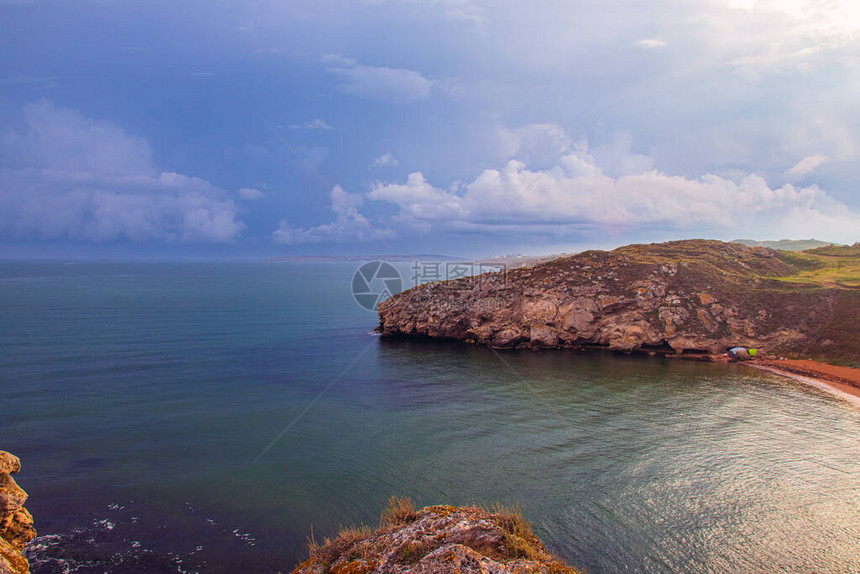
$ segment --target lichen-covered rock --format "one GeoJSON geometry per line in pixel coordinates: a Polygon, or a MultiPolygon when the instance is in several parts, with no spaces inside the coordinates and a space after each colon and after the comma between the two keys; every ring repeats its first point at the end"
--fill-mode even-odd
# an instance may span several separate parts
{"type": "Polygon", "coordinates": [[[33,518],[23,506],[27,499],[27,493],[19,487],[10,474],[19,472],[21,467],[20,460],[16,456],[4,451],[0,451],[0,574],[24,574],[29,572],[29,564],[22,552],[26,544],[36,536],[36,532],[33,526],[33,518]]]}
{"type": "Polygon", "coordinates": [[[32,515],[24,508],[20,508],[13,512],[10,512],[0,516],[0,537],[8,541],[16,548],[20,550],[31,540],[37,536],[32,515]]]}
{"type": "Polygon", "coordinates": [[[780,280],[800,273],[796,258],[777,251],[717,241],[691,240],[648,245],[630,245],[610,252],[590,251],[504,272],[481,275],[481,280],[465,279],[421,285],[390,298],[379,305],[379,331],[385,336],[424,336],[454,339],[501,348],[602,348],[623,352],[644,352],[691,356],[722,354],[729,346],[749,346],[780,354],[816,354],[846,360],[860,360],[860,347],[857,343],[856,322],[860,308],[860,289],[780,280]]]}
{"type": "Polygon", "coordinates": [[[547,551],[519,513],[500,509],[493,512],[474,507],[432,506],[416,511],[411,511],[411,504],[407,499],[408,509],[403,506],[404,500],[393,499],[393,507],[398,507],[400,511],[383,515],[381,526],[374,531],[366,527],[342,530],[338,537],[321,545],[310,544],[310,558],[295,568],[293,574],[432,574],[452,573],[473,574],[521,574],[530,573],[576,574],[575,570],[547,551]]]}
{"type": "Polygon", "coordinates": [[[21,552],[4,539],[0,537],[0,574],[24,574],[29,572],[29,564],[27,560],[21,552]]]}
{"type": "Polygon", "coordinates": [[[17,456],[5,451],[0,451],[0,474],[14,474],[20,471],[21,465],[20,460],[17,456]]]}
{"type": "Polygon", "coordinates": [[[555,347],[558,345],[558,335],[555,328],[544,324],[533,324],[530,329],[529,337],[531,345],[538,348],[555,347]]]}
{"type": "Polygon", "coordinates": [[[13,512],[23,506],[28,496],[26,492],[18,486],[14,479],[8,474],[0,473],[0,513],[13,512]]]}

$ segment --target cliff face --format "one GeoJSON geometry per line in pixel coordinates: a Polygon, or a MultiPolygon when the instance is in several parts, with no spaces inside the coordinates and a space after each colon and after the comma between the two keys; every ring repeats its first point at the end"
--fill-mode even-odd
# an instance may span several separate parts
{"type": "Polygon", "coordinates": [[[625,352],[647,352],[690,355],[722,353],[728,346],[747,345],[772,353],[817,355],[848,360],[860,360],[860,346],[854,333],[860,307],[860,290],[850,285],[787,279],[822,263],[767,249],[705,240],[692,240],[649,245],[630,245],[610,252],[591,251],[542,263],[529,268],[419,286],[388,299],[379,306],[380,331],[387,336],[423,336],[461,340],[501,348],[603,348],[625,352]]]}
{"type": "Polygon", "coordinates": [[[21,574],[29,572],[29,564],[22,552],[26,544],[36,536],[36,532],[33,526],[33,518],[23,506],[27,498],[27,493],[17,485],[15,481],[10,475],[18,472],[21,467],[20,460],[16,456],[4,451],[0,451],[0,574],[21,574]]]}
{"type": "Polygon", "coordinates": [[[294,569],[293,574],[510,574],[527,572],[538,574],[577,574],[574,570],[548,552],[519,513],[497,508],[494,513],[474,507],[432,506],[414,511],[410,500],[393,498],[390,509],[383,512],[380,526],[375,531],[367,527],[344,529],[337,538],[320,545],[311,542],[310,558],[294,569]]]}

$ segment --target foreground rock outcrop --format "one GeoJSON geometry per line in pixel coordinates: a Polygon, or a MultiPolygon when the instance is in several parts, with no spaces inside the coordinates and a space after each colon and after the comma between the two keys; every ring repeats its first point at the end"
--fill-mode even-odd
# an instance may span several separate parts
{"type": "Polygon", "coordinates": [[[0,574],[20,574],[29,572],[29,564],[22,552],[26,543],[35,538],[36,532],[33,526],[33,519],[29,512],[24,508],[24,504],[27,499],[27,493],[19,487],[11,475],[17,473],[21,467],[20,460],[16,456],[4,451],[0,451],[0,574]]]}
{"type": "MultiPolygon", "coordinates": [[[[379,304],[379,331],[386,336],[421,336],[459,340],[501,348],[603,348],[616,351],[693,355],[719,354],[734,345],[752,346],[772,353],[809,355],[851,360],[860,360],[860,342],[857,331],[860,290],[850,285],[791,280],[808,266],[820,264],[811,257],[716,241],[694,240],[647,245],[631,245],[608,252],[590,251],[521,269],[417,286],[379,304]]],[[[860,251],[857,245],[845,251],[855,259],[860,251]]]]}
{"type": "Polygon", "coordinates": [[[375,531],[367,527],[343,529],[337,538],[318,545],[312,541],[309,547],[311,557],[294,569],[293,574],[419,574],[466,573],[482,574],[533,573],[576,574],[576,571],[548,552],[518,512],[497,508],[492,512],[475,507],[432,506],[415,511],[409,499],[393,498],[388,509],[382,513],[380,525],[375,531]]]}

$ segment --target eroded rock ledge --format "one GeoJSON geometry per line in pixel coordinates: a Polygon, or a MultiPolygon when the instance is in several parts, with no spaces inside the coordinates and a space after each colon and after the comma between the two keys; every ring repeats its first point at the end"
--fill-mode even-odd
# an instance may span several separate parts
{"type": "Polygon", "coordinates": [[[860,350],[854,342],[846,342],[847,317],[857,317],[860,294],[853,290],[781,280],[800,272],[790,256],[773,250],[707,240],[691,240],[648,245],[631,245],[608,252],[590,251],[522,269],[418,286],[379,304],[379,331],[386,336],[421,336],[459,340],[501,348],[602,348],[624,352],[642,352],[692,356],[722,353],[728,346],[747,345],[772,353],[813,354],[853,360],[860,357],[860,350]]]}
{"type": "Polygon", "coordinates": [[[577,574],[575,570],[550,553],[533,533],[519,512],[496,508],[491,511],[474,507],[431,506],[415,511],[410,500],[394,497],[381,517],[380,526],[374,530],[368,527],[342,529],[338,537],[320,544],[313,542],[309,545],[310,558],[294,569],[293,574],[427,574],[458,573],[467,574],[522,574],[529,573],[577,574]]]}
{"type": "Polygon", "coordinates": [[[19,487],[11,475],[20,471],[21,465],[19,458],[5,451],[0,451],[0,574],[21,574],[29,572],[29,564],[22,552],[26,543],[35,538],[36,532],[33,526],[33,519],[29,512],[24,508],[24,504],[27,499],[27,493],[19,487]]]}

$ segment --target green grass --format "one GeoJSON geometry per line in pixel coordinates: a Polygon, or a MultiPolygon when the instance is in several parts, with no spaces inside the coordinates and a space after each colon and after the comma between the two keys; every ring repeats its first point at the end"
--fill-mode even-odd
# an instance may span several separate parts
{"type": "Polygon", "coordinates": [[[731,242],[738,243],[751,247],[759,246],[784,251],[803,251],[836,244],[813,239],[805,240],[789,240],[767,241],[758,241],[754,240],[738,239],[731,242]]]}
{"type": "Polygon", "coordinates": [[[780,254],[780,258],[797,269],[798,273],[778,278],[781,282],[813,284],[822,286],[855,289],[860,288],[860,243],[852,246],[836,246],[824,247],[803,252],[784,252],[780,254]]]}

